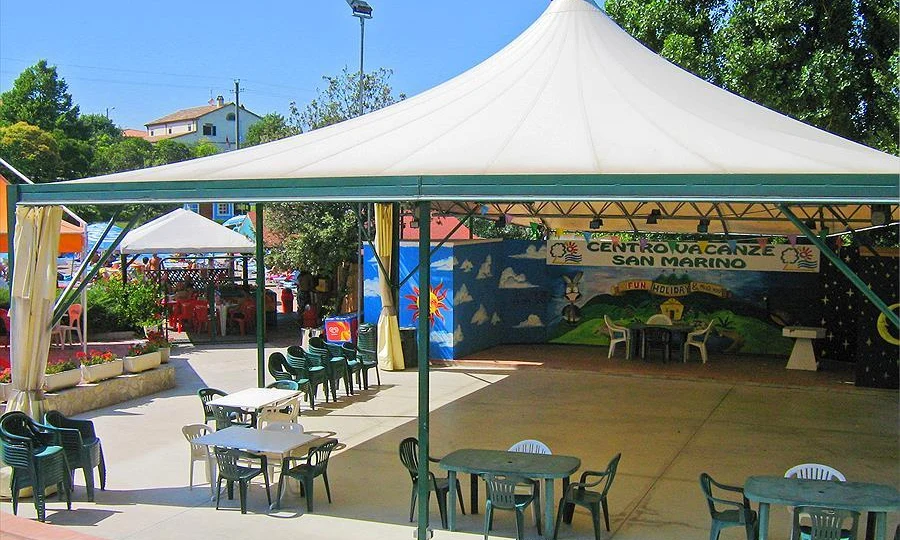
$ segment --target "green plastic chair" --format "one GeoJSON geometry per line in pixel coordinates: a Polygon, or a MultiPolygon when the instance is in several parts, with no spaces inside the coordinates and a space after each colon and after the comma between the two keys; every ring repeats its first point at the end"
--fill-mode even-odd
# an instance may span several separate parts
{"type": "Polygon", "coordinates": [[[270,374],[276,381],[289,380],[294,380],[294,375],[285,367],[286,360],[284,355],[280,352],[273,352],[268,356],[267,368],[270,374]]]}
{"type": "Polygon", "coordinates": [[[287,456],[282,459],[281,472],[276,500],[276,507],[280,506],[285,478],[292,478],[298,480],[301,484],[301,494],[306,496],[307,512],[313,512],[314,494],[314,479],[319,476],[323,478],[327,496],[328,502],[332,503],[327,473],[327,468],[330,455],[337,445],[337,440],[331,440],[318,446],[311,447],[305,457],[287,456]],[[305,460],[305,462],[292,467],[290,463],[305,460]]]}
{"type": "Polygon", "coordinates": [[[239,482],[239,492],[241,513],[246,515],[246,503],[249,481],[261,474],[264,476],[268,504],[271,505],[270,487],[267,473],[264,474],[268,467],[267,458],[263,455],[259,455],[235,449],[216,447],[214,450],[219,471],[217,486],[216,509],[219,510],[222,480],[226,481],[229,500],[233,500],[233,482],[239,482]],[[238,459],[244,463],[254,460],[259,460],[260,468],[246,466],[238,463],[238,459]]]}
{"type": "MultiPolygon", "coordinates": [[[[418,469],[418,440],[412,436],[402,440],[399,446],[399,456],[402,463],[410,474],[412,485],[409,521],[412,523],[417,499],[419,474],[418,469]]],[[[436,495],[443,528],[448,529],[446,508],[449,489],[449,481],[447,477],[437,477],[429,470],[428,474],[429,494],[434,491],[436,495]]],[[[459,481],[458,478],[456,482],[457,496],[462,514],[465,514],[465,510],[459,481]]],[[[438,463],[440,459],[428,456],[430,462],[438,463]]]]}
{"type": "MultiPolygon", "coordinates": [[[[614,479],[621,456],[620,452],[614,456],[604,471],[585,471],[581,476],[579,482],[571,483],[560,500],[553,538],[557,538],[559,527],[567,505],[572,504],[588,508],[591,513],[595,536],[597,540],[601,538],[600,519],[601,508],[604,517],[606,530],[610,532],[609,513],[607,499],[608,493],[614,479]],[[596,492],[587,489],[603,485],[596,492]],[[597,478],[589,483],[588,478],[597,478]]],[[[571,524],[571,517],[567,517],[566,522],[571,524]]]]}
{"type": "MultiPolygon", "coordinates": [[[[540,495],[532,489],[536,481],[531,479],[515,475],[504,475],[486,474],[484,478],[487,486],[487,494],[485,508],[484,540],[487,540],[493,523],[493,512],[495,508],[515,511],[516,523],[516,540],[524,540],[524,509],[534,502],[536,508],[540,508],[540,495]],[[517,486],[525,486],[530,488],[527,493],[517,492],[517,486]]],[[[542,530],[540,516],[540,512],[536,512],[538,535],[542,530]]]]}
{"type": "MultiPolygon", "coordinates": [[[[362,361],[357,358],[357,352],[354,344],[350,342],[346,342],[341,345],[341,356],[343,356],[347,362],[348,371],[351,375],[351,380],[353,375],[355,375],[357,382],[357,388],[361,389],[365,388],[363,382],[363,366],[362,361]]],[[[353,390],[351,386],[351,391],[353,390]]]]}
{"type": "Polygon", "coordinates": [[[860,513],[855,511],[839,510],[827,508],[810,506],[795,507],[792,540],[856,540],[858,533],[858,529],[860,513]],[[851,521],[849,529],[842,528],[847,519],[851,521]],[[801,524],[801,519],[809,521],[809,525],[801,524]]]}
{"type": "Polygon", "coordinates": [[[749,501],[744,495],[743,488],[722,484],[715,481],[706,473],[701,473],[700,478],[701,489],[707,501],[712,521],[710,535],[710,540],[718,540],[721,530],[730,527],[745,527],[747,540],[753,540],[757,538],[757,513],[751,509],[749,501]],[[722,495],[721,491],[740,494],[741,501],[725,499],[715,495],[722,495]],[[712,493],[714,488],[718,490],[716,494],[712,493]],[[731,507],[724,511],[723,507],[731,507]]]}
{"type": "Polygon", "coordinates": [[[100,439],[96,435],[93,423],[88,420],[79,420],[68,418],[58,411],[53,410],[44,414],[44,423],[57,429],[64,450],[72,473],[70,482],[74,487],[74,471],[79,468],[83,470],[89,502],[94,502],[94,478],[93,469],[97,467],[100,480],[100,489],[105,491],[106,479],[106,467],[100,439]]]}
{"type": "Polygon", "coordinates": [[[33,490],[32,497],[39,521],[45,521],[46,513],[46,488],[56,485],[60,501],[65,494],[67,505],[67,509],[71,511],[71,474],[65,452],[59,441],[60,435],[55,429],[38,424],[21,411],[13,411],[4,414],[0,419],[0,454],[4,463],[12,467],[10,483],[13,514],[17,514],[20,491],[28,486],[33,490]]]}
{"type": "Polygon", "coordinates": [[[362,365],[356,358],[355,350],[351,349],[352,354],[348,354],[348,349],[345,348],[343,344],[329,342],[325,341],[324,344],[332,358],[344,358],[345,380],[345,384],[351,395],[354,393],[353,382],[353,376],[357,375],[358,388],[362,388],[360,373],[362,369],[362,365]]]}
{"type": "Polygon", "coordinates": [[[202,388],[198,390],[198,396],[200,397],[204,413],[204,423],[208,423],[210,421],[215,419],[213,409],[208,403],[210,401],[218,397],[227,395],[227,393],[221,390],[207,387],[208,388],[202,388]]]}
{"type": "Polygon", "coordinates": [[[342,356],[334,357],[328,349],[324,340],[319,337],[314,337],[309,340],[307,351],[307,356],[321,365],[325,366],[328,373],[328,377],[333,399],[337,401],[337,390],[340,381],[344,381],[345,393],[346,397],[351,395],[348,372],[346,368],[346,359],[342,356]]]}
{"type": "Polygon", "coordinates": [[[368,370],[375,368],[378,386],[381,386],[380,377],[380,372],[378,367],[377,350],[377,329],[375,325],[368,323],[359,326],[357,341],[357,357],[363,365],[363,371],[365,388],[368,389],[368,370]]]}
{"type": "Polygon", "coordinates": [[[281,389],[295,391],[300,391],[300,387],[298,383],[292,380],[279,380],[271,383],[265,387],[275,389],[281,389]]]}
{"type": "Polygon", "coordinates": [[[328,375],[324,367],[310,361],[305,351],[299,346],[289,346],[286,352],[286,365],[289,370],[293,372],[296,380],[306,380],[308,385],[309,390],[307,394],[311,408],[315,411],[315,398],[319,384],[323,385],[325,393],[326,402],[329,401],[329,395],[327,387],[328,381],[328,375]]]}

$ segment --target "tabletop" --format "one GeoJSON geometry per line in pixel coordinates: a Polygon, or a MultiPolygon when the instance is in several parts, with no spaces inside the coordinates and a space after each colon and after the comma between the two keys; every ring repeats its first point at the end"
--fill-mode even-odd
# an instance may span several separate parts
{"type": "Polygon", "coordinates": [[[227,407],[247,409],[260,409],[264,407],[289,400],[301,392],[291,390],[270,388],[249,388],[223,396],[218,397],[208,402],[209,405],[215,405],[227,407]]]}
{"type": "Polygon", "coordinates": [[[321,436],[291,431],[275,430],[262,430],[237,426],[232,426],[194,439],[192,443],[240,449],[255,452],[262,452],[276,454],[286,454],[295,448],[323,438],[321,436]]]}
{"type": "Polygon", "coordinates": [[[499,450],[471,449],[461,449],[449,453],[440,460],[439,466],[446,470],[476,474],[483,473],[512,473],[531,478],[566,478],[576,471],[581,465],[581,461],[578,457],[554,454],[537,454],[499,450]]]}
{"type": "Polygon", "coordinates": [[[687,324],[674,324],[670,325],[660,324],[648,324],[639,322],[637,323],[631,323],[625,326],[630,330],[642,330],[646,328],[661,328],[680,333],[687,333],[693,331],[694,329],[693,325],[687,324]]]}
{"type": "Polygon", "coordinates": [[[892,486],[872,483],[811,480],[773,476],[750,476],[744,486],[744,493],[748,499],[759,502],[789,506],[806,505],[857,511],[887,512],[900,510],[900,492],[892,486]]]}

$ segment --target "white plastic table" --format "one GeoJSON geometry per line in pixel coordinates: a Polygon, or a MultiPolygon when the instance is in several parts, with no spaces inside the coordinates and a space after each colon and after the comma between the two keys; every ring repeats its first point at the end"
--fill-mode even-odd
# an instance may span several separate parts
{"type": "Polygon", "coordinates": [[[795,369],[816,371],[818,366],[813,347],[812,340],[825,337],[825,328],[817,327],[788,326],[783,328],[783,336],[796,339],[790,357],[786,366],[787,369],[795,369]]]}
{"type": "Polygon", "coordinates": [[[301,393],[300,392],[291,390],[272,388],[250,388],[222,396],[218,397],[208,402],[209,405],[215,405],[233,408],[258,411],[264,407],[273,406],[289,400],[301,393]]]}
{"type": "Polygon", "coordinates": [[[286,454],[299,447],[321,438],[319,435],[282,430],[262,430],[240,426],[233,426],[195,438],[192,442],[199,444],[244,450],[256,453],[286,454]]]}

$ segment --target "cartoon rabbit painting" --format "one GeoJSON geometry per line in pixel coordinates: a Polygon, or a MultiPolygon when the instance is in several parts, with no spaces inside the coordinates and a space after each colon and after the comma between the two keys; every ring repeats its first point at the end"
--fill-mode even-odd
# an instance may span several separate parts
{"type": "Polygon", "coordinates": [[[581,309],[574,303],[582,297],[580,290],[580,283],[584,273],[579,271],[572,278],[567,275],[562,275],[565,282],[565,290],[564,297],[570,303],[563,308],[561,313],[564,321],[571,325],[576,325],[582,318],[582,314],[581,309]]]}

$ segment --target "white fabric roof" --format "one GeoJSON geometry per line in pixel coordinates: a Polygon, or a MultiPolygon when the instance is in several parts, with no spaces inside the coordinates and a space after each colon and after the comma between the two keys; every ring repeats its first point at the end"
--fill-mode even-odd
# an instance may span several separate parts
{"type": "Polygon", "coordinates": [[[197,160],[94,178],[92,182],[487,174],[752,173],[900,173],[899,159],[799,122],[709,84],[661,58],[628,35],[588,0],[553,0],[542,16],[516,40],[481,64],[435,88],[387,108],[351,120],[272,143],[197,160]]]}
{"type": "Polygon", "coordinates": [[[120,245],[120,251],[124,254],[156,253],[255,253],[255,244],[245,236],[191,211],[183,209],[177,209],[127,233],[120,245]]]}

